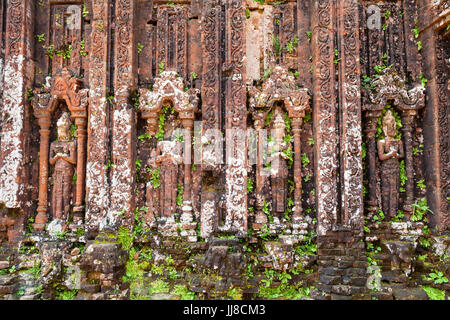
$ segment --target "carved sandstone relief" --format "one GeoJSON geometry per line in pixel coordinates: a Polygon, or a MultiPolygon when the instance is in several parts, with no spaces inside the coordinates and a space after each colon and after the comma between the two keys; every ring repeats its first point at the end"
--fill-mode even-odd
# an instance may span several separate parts
{"type": "Polygon", "coordinates": [[[272,210],[278,218],[286,210],[287,171],[286,162],[287,158],[292,162],[295,187],[294,192],[294,203],[292,221],[294,229],[306,229],[303,223],[302,210],[301,149],[300,142],[303,118],[310,107],[308,90],[304,88],[297,88],[294,76],[281,66],[275,66],[270,77],[264,81],[261,89],[253,86],[249,88],[250,99],[249,103],[254,122],[256,132],[257,150],[256,177],[256,213],[254,229],[260,229],[267,221],[267,216],[263,212],[265,205],[271,199],[265,199],[263,190],[267,181],[267,175],[265,175],[265,165],[271,160],[275,160],[270,166],[271,185],[273,197],[272,202],[272,210]],[[265,152],[268,154],[265,160],[263,154],[263,139],[262,132],[263,128],[272,128],[271,134],[273,135],[269,144],[269,149],[265,152]],[[287,139],[286,121],[292,129],[287,139]],[[293,139],[293,148],[291,145],[293,139]]]}
{"type": "Polygon", "coordinates": [[[40,131],[39,176],[39,199],[36,219],[34,225],[35,231],[43,230],[48,219],[48,200],[49,164],[55,165],[53,194],[52,195],[52,212],[53,218],[62,219],[67,219],[70,210],[67,206],[71,203],[74,214],[73,221],[76,225],[81,224],[84,216],[84,195],[85,173],[87,109],[88,101],[88,89],[80,89],[81,81],[71,73],[68,69],[64,68],[51,79],[50,86],[41,90],[37,89],[32,102],[35,116],[38,120],[40,131]],[[52,115],[59,110],[63,110],[65,106],[70,112],[71,117],[75,119],[77,141],[72,143],[67,136],[67,129],[73,129],[67,114],[63,114],[56,124],[58,128],[58,138],[61,134],[61,141],[55,141],[50,146],[50,135],[52,127],[52,115]],[[65,185],[74,180],[72,167],[76,163],[76,185],[75,198],[69,201],[70,187],[65,185]]]}
{"type": "MultiPolygon", "coordinates": [[[[417,115],[420,108],[424,107],[424,88],[420,86],[407,90],[403,78],[401,78],[394,68],[386,68],[378,78],[373,82],[374,88],[370,94],[370,98],[371,104],[366,106],[365,110],[368,121],[367,126],[371,128],[368,133],[368,143],[369,149],[368,154],[369,176],[369,181],[374,182],[372,175],[376,173],[376,164],[374,150],[376,126],[378,119],[385,112],[385,107],[392,104],[397,111],[400,112],[402,128],[402,142],[397,142],[392,138],[395,128],[392,124],[392,119],[388,120],[383,124],[383,128],[391,137],[384,140],[378,143],[378,153],[383,164],[381,168],[387,170],[382,172],[383,176],[391,172],[397,174],[398,172],[395,167],[395,160],[387,160],[395,155],[395,159],[404,157],[404,165],[406,178],[405,189],[405,200],[403,206],[403,210],[410,215],[412,212],[412,205],[414,201],[414,172],[412,160],[413,153],[412,148],[412,132],[414,128],[414,120],[417,115]],[[392,150],[389,156],[386,155],[392,150]]],[[[376,196],[375,185],[369,184],[369,203],[373,206],[371,210],[376,210],[376,196]]],[[[388,205],[387,200],[383,200],[383,210],[388,210],[390,215],[395,215],[398,213],[393,211],[398,206],[394,202],[388,205]]],[[[396,184],[396,177],[390,182],[383,181],[383,198],[389,197],[385,193],[388,188],[396,184]]],[[[395,192],[399,192],[398,188],[394,192],[393,197],[396,197],[395,192]]]]}
{"type": "Polygon", "coordinates": [[[184,175],[183,190],[182,213],[180,219],[183,228],[191,231],[185,234],[195,238],[195,228],[196,224],[193,220],[191,193],[192,138],[195,115],[197,111],[199,100],[199,90],[192,88],[185,92],[183,79],[174,71],[164,71],[156,78],[152,90],[144,88],[139,89],[140,98],[139,109],[141,116],[147,123],[147,132],[150,137],[157,136],[158,141],[155,150],[151,152],[151,157],[148,161],[153,170],[159,170],[160,183],[154,184],[148,183],[146,188],[159,189],[159,198],[155,198],[155,192],[147,192],[147,206],[155,210],[147,213],[154,216],[146,219],[152,223],[155,218],[175,226],[175,218],[173,214],[176,207],[177,189],[177,178],[182,170],[184,175]],[[160,115],[173,108],[176,115],[175,119],[180,122],[181,128],[160,126],[160,115]]]}

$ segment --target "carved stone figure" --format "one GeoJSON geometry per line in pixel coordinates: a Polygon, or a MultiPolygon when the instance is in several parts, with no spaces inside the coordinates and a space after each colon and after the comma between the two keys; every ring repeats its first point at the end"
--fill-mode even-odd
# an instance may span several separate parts
{"type": "Polygon", "coordinates": [[[390,110],[388,110],[383,118],[382,122],[385,139],[380,140],[378,143],[378,155],[382,163],[382,203],[383,211],[389,216],[393,217],[397,214],[398,204],[398,198],[400,183],[399,159],[404,158],[403,144],[401,140],[395,139],[395,137],[397,130],[395,119],[390,110]]]}
{"type": "Polygon", "coordinates": [[[158,142],[155,155],[156,157],[155,161],[157,165],[160,165],[160,178],[161,180],[159,200],[160,208],[160,216],[168,218],[171,217],[176,208],[177,187],[178,167],[183,162],[182,153],[182,146],[181,142],[174,140],[168,140],[172,135],[172,130],[166,130],[165,135],[165,140],[158,142]]]}
{"type": "Polygon", "coordinates": [[[53,218],[65,220],[67,219],[70,211],[72,187],[72,181],[74,173],[74,166],[77,160],[77,149],[76,141],[71,141],[70,130],[71,124],[70,115],[71,114],[64,112],[57,123],[58,139],[51,144],[50,149],[50,165],[54,166],[53,181],[52,208],[53,218]]]}
{"type": "Polygon", "coordinates": [[[280,109],[276,109],[272,133],[273,133],[272,140],[269,144],[269,149],[271,164],[272,201],[272,205],[275,215],[280,218],[283,216],[286,206],[286,201],[288,186],[287,187],[288,169],[286,161],[289,157],[285,153],[289,146],[284,141],[286,124],[285,124],[282,113],[280,109]]]}

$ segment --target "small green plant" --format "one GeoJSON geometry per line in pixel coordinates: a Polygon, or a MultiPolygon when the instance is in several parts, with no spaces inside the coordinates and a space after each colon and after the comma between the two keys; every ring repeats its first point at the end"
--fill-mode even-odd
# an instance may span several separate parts
{"type": "Polygon", "coordinates": [[[177,186],[177,192],[176,203],[179,207],[180,206],[183,204],[183,185],[182,187],[179,183],[177,186]]]}
{"type": "Polygon", "coordinates": [[[402,210],[398,210],[397,213],[398,214],[394,217],[392,219],[393,222],[397,222],[401,221],[404,217],[405,216],[402,210]]]}
{"type": "Polygon", "coordinates": [[[280,40],[278,36],[272,36],[273,48],[275,56],[279,56],[281,52],[281,47],[280,40]]]}
{"type": "Polygon", "coordinates": [[[311,146],[313,146],[315,142],[314,140],[315,139],[311,137],[309,138],[308,139],[308,144],[311,146]]]}
{"type": "Polygon", "coordinates": [[[85,40],[82,40],[80,43],[80,54],[83,56],[87,56],[88,54],[87,50],[86,52],[85,49],[85,40]]]}
{"type": "Polygon", "coordinates": [[[333,59],[334,64],[338,64],[341,59],[339,56],[339,53],[337,49],[334,49],[334,57],[335,55],[334,61],[333,59]]]}
{"type": "Polygon", "coordinates": [[[419,30],[417,24],[416,24],[414,28],[412,30],[415,38],[418,38],[419,34],[419,30]]]}
{"type": "Polygon", "coordinates": [[[269,67],[270,68],[266,68],[264,71],[264,75],[263,73],[262,79],[266,79],[269,78],[272,73],[272,69],[269,67]]]}
{"type": "Polygon", "coordinates": [[[143,134],[138,136],[138,138],[143,144],[145,141],[145,139],[150,139],[152,136],[150,134],[146,133],[143,134]]]}
{"type": "Polygon", "coordinates": [[[29,272],[34,276],[32,277],[36,280],[39,280],[41,276],[41,271],[42,269],[41,264],[41,260],[37,259],[39,260],[34,261],[34,263],[33,267],[29,269],[29,272]]]}
{"type": "Polygon", "coordinates": [[[303,153],[301,159],[302,163],[302,167],[306,167],[310,162],[310,161],[306,153],[303,153]]]}
{"type": "Polygon", "coordinates": [[[121,244],[123,249],[126,250],[130,250],[131,247],[133,242],[133,238],[131,233],[129,229],[124,226],[121,226],[118,232],[118,239],[121,244]]]}
{"type": "Polygon", "coordinates": [[[421,50],[423,47],[421,41],[417,41],[417,45],[418,51],[422,51],[421,50]]]}
{"type": "Polygon", "coordinates": [[[419,221],[425,221],[427,212],[433,213],[428,207],[426,198],[420,198],[412,205],[413,207],[413,212],[411,216],[411,220],[416,222],[419,221]]]}
{"type": "Polygon", "coordinates": [[[419,148],[415,147],[413,147],[413,154],[414,156],[419,154],[423,154],[423,144],[421,144],[420,143],[419,148]]]}
{"type": "Polygon", "coordinates": [[[372,218],[372,219],[378,223],[382,223],[380,222],[383,221],[385,217],[384,212],[382,210],[378,210],[377,213],[374,214],[372,218]]]}
{"type": "Polygon", "coordinates": [[[311,180],[311,176],[313,176],[309,173],[304,177],[304,181],[307,182],[309,182],[311,180]]]}
{"type": "Polygon", "coordinates": [[[375,83],[373,82],[371,77],[367,75],[362,75],[362,85],[364,89],[370,90],[375,88],[375,83]]]}
{"type": "Polygon", "coordinates": [[[110,160],[108,160],[106,166],[105,165],[105,170],[107,170],[114,165],[110,160]]]}
{"type": "Polygon", "coordinates": [[[164,65],[165,65],[164,61],[161,61],[158,65],[159,70],[158,68],[159,74],[161,74],[164,70],[164,65]]]}
{"type": "Polygon", "coordinates": [[[178,284],[180,285],[175,285],[173,290],[172,293],[178,295],[180,295],[180,300],[195,300],[196,294],[196,293],[189,290],[186,286],[182,285],[178,284]]]}
{"type": "Polygon", "coordinates": [[[140,170],[142,166],[142,161],[141,159],[137,159],[135,163],[136,165],[136,170],[139,171],[140,171],[140,170]]]}
{"type": "Polygon", "coordinates": [[[248,179],[247,180],[247,192],[248,194],[252,193],[254,188],[253,181],[254,180],[248,179]]]}
{"type": "Polygon", "coordinates": [[[150,295],[154,293],[168,293],[169,291],[169,284],[165,282],[162,280],[157,280],[151,283],[150,284],[149,293],[150,295]]]}
{"type": "Polygon", "coordinates": [[[428,274],[428,276],[424,275],[422,275],[422,279],[427,281],[431,281],[435,284],[440,284],[447,283],[449,282],[448,278],[444,276],[443,272],[440,271],[436,269],[433,269],[431,273],[428,274]]]}
{"type": "Polygon", "coordinates": [[[307,38],[308,42],[311,42],[312,36],[312,32],[310,31],[306,31],[307,38]]]}
{"type": "Polygon", "coordinates": [[[140,42],[138,42],[137,47],[138,54],[140,54],[142,51],[144,47],[140,42]]]}
{"type": "Polygon", "coordinates": [[[419,78],[421,82],[421,86],[424,87],[425,87],[428,81],[428,79],[421,73],[420,75],[419,73],[419,78]]]}
{"type": "Polygon", "coordinates": [[[237,288],[233,287],[229,289],[227,293],[227,296],[232,298],[232,300],[242,300],[242,291],[237,288]]]}
{"type": "Polygon", "coordinates": [[[263,205],[262,212],[267,215],[270,223],[273,223],[273,217],[269,208],[269,204],[271,203],[265,201],[264,199],[263,205]]]}
{"type": "Polygon", "coordinates": [[[53,59],[54,53],[54,45],[52,44],[48,46],[43,46],[43,47],[46,51],[45,55],[49,57],[51,59],[53,59]]]}
{"type": "Polygon", "coordinates": [[[154,189],[155,189],[159,188],[161,184],[160,177],[160,167],[153,169],[150,170],[151,175],[150,177],[150,181],[154,189]]]}
{"type": "Polygon", "coordinates": [[[36,35],[38,42],[45,42],[45,33],[40,34],[36,35]]]}
{"type": "Polygon", "coordinates": [[[198,76],[195,72],[191,72],[191,76],[192,80],[196,80],[198,76]]]}
{"type": "Polygon", "coordinates": [[[86,17],[89,13],[89,11],[87,9],[86,3],[83,3],[82,12],[82,17],[86,17]]]}
{"type": "Polygon", "coordinates": [[[298,37],[294,37],[286,46],[286,50],[290,53],[292,53],[297,46],[298,45],[298,41],[299,41],[298,37]]]}
{"type": "Polygon", "coordinates": [[[424,191],[426,187],[426,185],[424,183],[424,179],[422,179],[416,182],[418,188],[422,191],[424,191]]]}
{"type": "Polygon", "coordinates": [[[250,17],[250,10],[248,9],[247,8],[245,12],[246,18],[247,19],[251,18],[250,17]]]}

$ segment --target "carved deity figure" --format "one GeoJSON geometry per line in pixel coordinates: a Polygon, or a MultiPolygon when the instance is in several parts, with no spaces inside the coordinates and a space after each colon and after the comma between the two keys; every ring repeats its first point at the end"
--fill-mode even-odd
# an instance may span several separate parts
{"type": "Polygon", "coordinates": [[[77,149],[76,141],[71,141],[70,129],[71,125],[70,114],[65,111],[57,122],[57,131],[58,139],[50,144],[50,165],[54,166],[53,181],[52,206],[53,218],[67,220],[70,210],[72,180],[74,173],[74,165],[76,164],[77,154],[76,155],[77,149]]]}
{"type": "Polygon", "coordinates": [[[163,141],[159,141],[156,148],[155,159],[156,164],[160,166],[160,181],[161,181],[159,198],[160,216],[168,218],[172,216],[176,209],[177,186],[178,170],[178,166],[183,163],[182,152],[182,143],[171,136],[173,130],[167,130],[165,133],[165,138],[163,141]]]}
{"type": "Polygon", "coordinates": [[[378,141],[378,155],[382,163],[382,205],[384,213],[392,217],[396,216],[398,207],[398,203],[400,182],[400,178],[399,159],[404,158],[403,144],[401,140],[394,138],[397,132],[396,121],[390,110],[388,110],[382,120],[383,131],[386,138],[378,141]]]}
{"type": "Polygon", "coordinates": [[[288,149],[288,144],[284,141],[286,125],[284,121],[282,112],[278,109],[276,109],[272,131],[272,140],[268,143],[271,165],[272,204],[272,207],[277,217],[281,218],[285,211],[285,205],[287,194],[287,189],[288,169],[286,160],[290,158],[283,152],[288,149]]]}

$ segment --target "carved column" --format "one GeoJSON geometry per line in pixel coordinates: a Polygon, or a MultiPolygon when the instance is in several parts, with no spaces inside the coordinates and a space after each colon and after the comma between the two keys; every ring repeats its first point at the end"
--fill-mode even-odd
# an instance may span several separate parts
{"type": "Polygon", "coordinates": [[[417,113],[416,110],[407,110],[402,112],[402,129],[404,145],[405,157],[405,171],[407,178],[405,187],[406,191],[406,197],[403,208],[405,212],[412,213],[412,205],[414,201],[414,171],[413,164],[412,141],[412,132],[413,128],[414,118],[417,113]]]}
{"type": "Polygon", "coordinates": [[[294,181],[295,185],[294,196],[294,203],[295,205],[293,209],[294,216],[293,217],[294,220],[301,218],[302,208],[302,191],[301,158],[301,137],[303,118],[293,118],[292,121],[292,129],[294,141],[294,181]]]}
{"type": "Polygon", "coordinates": [[[49,111],[36,116],[38,119],[38,123],[40,127],[40,143],[39,166],[39,196],[37,212],[38,212],[33,226],[36,231],[40,231],[44,230],[46,222],[48,221],[47,208],[48,210],[48,176],[49,154],[50,137],[51,115],[49,111]]]}
{"type": "MultiPolygon", "coordinates": [[[[33,78],[33,62],[32,58],[33,46],[33,21],[32,17],[34,13],[34,1],[28,0],[10,0],[5,4],[6,0],[3,0],[0,18],[3,25],[0,48],[4,58],[0,60],[0,71],[3,72],[0,83],[2,93],[0,107],[0,202],[7,208],[19,208],[24,211],[27,216],[31,213],[29,209],[27,198],[29,191],[25,183],[32,172],[28,172],[29,152],[28,143],[30,132],[29,128],[30,118],[26,98],[26,91],[32,86],[33,78]]],[[[21,231],[21,224],[10,228],[16,229],[15,236],[21,231]]],[[[20,214],[15,220],[19,221],[24,215],[20,214]]]]}
{"type": "Polygon", "coordinates": [[[87,133],[86,124],[87,126],[87,115],[82,116],[73,116],[75,119],[75,123],[77,127],[76,133],[77,135],[77,165],[76,172],[77,172],[75,205],[73,209],[74,213],[74,222],[76,223],[81,222],[83,218],[84,208],[83,204],[84,198],[85,174],[86,145],[87,133]]]}
{"type": "Polygon", "coordinates": [[[315,143],[315,155],[316,181],[318,232],[319,236],[325,235],[337,221],[338,199],[338,142],[338,131],[336,125],[336,118],[338,114],[336,106],[335,77],[334,50],[334,29],[335,1],[328,0],[314,1],[311,27],[312,35],[313,75],[314,92],[313,97],[313,121],[315,129],[314,139],[315,143]]]}
{"type": "Polygon", "coordinates": [[[450,38],[450,32],[447,26],[450,18],[447,6],[449,2],[443,1],[418,0],[416,5],[420,8],[425,8],[419,17],[419,27],[420,33],[418,38],[423,44],[422,54],[423,58],[423,74],[427,80],[427,96],[424,117],[424,142],[424,156],[426,157],[425,170],[427,185],[427,203],[434,214],[429,216],[430,226],[433,233],[441,234],[450,231],[450,185],[450,112],[449,104],[450,100],[449,61],[448,43],[450,38]]]}
{"type": "Polygon", "coordinates": [[[341,116],[340,143],[340,158],[341,212],[338,222],[349,227],[362,235],[363,231],[363,171],[361,155],[362,145],[361,123],[360,68],[359,13],[357,0],[337,1],[337,17],[339,49],[341,59],[338,64],[339,72],[339,112],[341,116]]]}
{"type": "Polygon", "coordinates": [[[136,167],[135,134],[135,111],[129,102],[131,93],[136,88],[136,49],[134,28],[135,10],[135,0],[117,0],[115,5],[114,78],[114,97],[112,121],[113,134],[112,139],[112,172],[110,194],[110,205],[108,209],[108,218],[110,227],[116,228],[124,224],[131,227],[133,223],[133,216],[135,208],[135,171],[136,167]],[[120,219],[121,215],[116,214],[122,210],[126,213],[124,219],[120,219]]]}
{"type": "Polygon", "coordinates": [[[246,102],[247,95],[245,83],[246,81],[246,72],[244,64],[245,58],[245,16],[244,1],[240,0],[230,0],[226,2],[226,29],[228,32],[226,39],[227,43],[226,62],[222,70],[228,70],[230,74],[226,82],[225,110],[226,117],[225,121],[226,131],[226,169],[225,173],[226,177],[226,193],[225,197],[226,201],[226,213],[225,224],[222,230],[233,232],[239,237],[243,237],[247,235],[247,195],[246,191],[247,187],[247,151],[245,134],[247,117],[246,102]]]}
{"type": "Polygon", "coordinates": [[[93,231],[97,231],[102,221],[106,220],[106,215],[109,205],[109,182],[107,177],[108,147],[109,125],[108,127],[109,106],[107,100],[108,62],[108,46],[110,23],[110,10],[109,1],[105,0],[93,0],[92,5],[91,26],[89,54],[89,107],[87,153],[86,180],[86,217],[85,219],[87,228],[93,231]]]}
{"type": "Polygon", "coordinates": [[[376,167],[376,154],[377,156],[376,143],[377,120],[381,113],[381,111],[368,111],[366,117],[367,121],[366,128],[363,129],[367,136],[367,150],[366,154],[368,166],[369,196],[368,203],[368,211],[377,211],[377,191],[376,184],[377,186],[376,167]]]}
{"type": "MultiPolygon", "coordinates": [[[[266,215],[262,211],[264,204],[264,195],[262,191],[264,186],[263,165],[263,140],[262,131],[264,124],[264,119],[255,119],[255,124],[257,144],[256,177],[256,195],[255,210],[256,214],[255,219],[255,223],[253,226],[253,230],[259,230],[268,220],[266,215]]],[[[262,113],[255,113],[255,116],[262,115],[262,113]]]]}
{"type": "Polygon", "coordinates": [[[191,177],[192,141],[193,119],[182,119],[182,123],[185,130],[184,139],[184,180],[183,209],[182,207],[183,213],[181,219],[186,222],[192,222],[192,210],[191,183],[191,177]]]}

